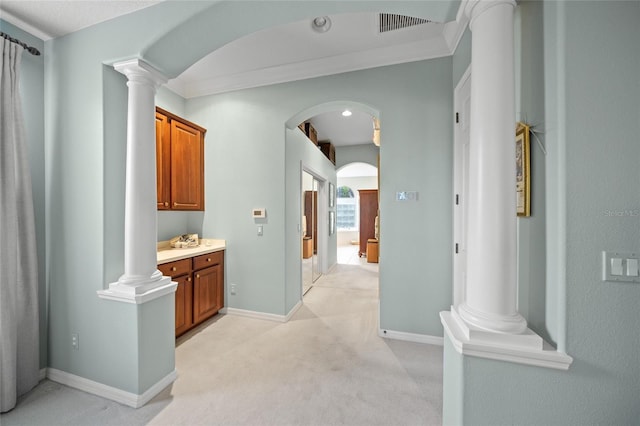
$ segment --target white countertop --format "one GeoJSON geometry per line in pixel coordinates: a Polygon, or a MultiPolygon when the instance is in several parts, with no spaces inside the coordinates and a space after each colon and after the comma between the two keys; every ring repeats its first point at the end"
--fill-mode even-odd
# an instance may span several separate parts
{"type": "Polygon", "coordinates": [[[157,244],[157,263],[162,264],[174,261],[209,253],[226,249],[226,241],[218,239],[199,239],[200,245],[196,247],[184,248],[172,248],[169,241],[162,241],[157,244]]]}

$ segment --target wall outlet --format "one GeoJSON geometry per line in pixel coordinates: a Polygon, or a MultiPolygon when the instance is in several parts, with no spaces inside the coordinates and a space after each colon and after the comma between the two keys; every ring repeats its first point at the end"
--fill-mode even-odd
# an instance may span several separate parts
{"type": "Polygon", "coordinates": [[[232,283],[230,286],[230,294],[232,295],[236,295],[236,284],[232,283]]]}
{"type": "Polygon", "coordinates": [[[71,344],[73,349],[75,350],[79,350],[79,334],[77,333],[72,333],[71,338],[71,344]]]}

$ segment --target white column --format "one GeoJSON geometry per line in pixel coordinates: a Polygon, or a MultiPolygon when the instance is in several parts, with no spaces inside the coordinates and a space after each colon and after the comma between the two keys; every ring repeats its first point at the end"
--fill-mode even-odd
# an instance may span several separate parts
{"type": "Polygon", "coordinates": [[[170,291],[171,283],[169,277],[163,277],[157,267],[157,229],[156,176],[155,105],[155,94],[158,87],[168,80],[157,71],[139,58],[114,64],[114,68],[128,77],[128,108],[125,209],[124,273],[116,283],[111,283],[107,291],[98,292],[101,297],[140,303],[142,298],[151,299],[150,292],[157,296],[170,291]]]}
{"type": "Polygon", "coordinates": [[[465,300],[458,308],[458,313],[467,325],[486,331],[517,334],[526,330],[526,322],[517,310],[515,160],[514,19],[515,0],[474,0],[467,3],[465,10],[470,19],[470,28],[472,32],[472,63],[469,180],[467,262],[467,280],[465,300]]]}

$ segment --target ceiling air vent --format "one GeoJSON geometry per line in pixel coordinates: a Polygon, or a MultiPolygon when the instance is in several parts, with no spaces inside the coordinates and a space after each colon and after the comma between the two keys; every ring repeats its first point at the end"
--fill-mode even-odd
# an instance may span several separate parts
{"type": "Polygon", "coordinates": [[[379,13],[379,32],[382,33],[396,30],[432,22],[426,19],[402,15],[397,14],[379,13]]]}

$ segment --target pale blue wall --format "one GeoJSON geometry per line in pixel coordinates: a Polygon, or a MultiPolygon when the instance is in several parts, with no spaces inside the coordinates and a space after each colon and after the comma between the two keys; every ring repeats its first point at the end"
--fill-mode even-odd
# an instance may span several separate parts
{"type": "Polygon", "coordinates": [[[20,73],[20,89],[26,136],[28,146],[32,185],[38,262],[38,267],[40,319],[39,323],[40,331],[40,367],[45,368],[47,360],[47,308],[48,290],[46,276],[46,227],[45,202],[46,198],[44,132],[44,42],[39,39],[7,22],[0,20],[0,30],[36,48],[41,52],[41,56],[35,56],[23,51],[20,73]]]}
{"type": "MultiPolygon", "coordinates": [[[[330,182],[335,186],[337,181],[335,167],[298,128],[286,129],[286,158],[285,187],[286,199],[285,212],[286,218],[284,231],[286,242],[285,273],[286,288],[285,292],[285,312],[289,313],[302,298],[301,249],[301,213],[303,209],[301,178],[303,169],[313,171],[316,178],[323,178],[326,185],[330,182]]],[[[337,233],[329,236],[327,231],[326,243],[327,242],[326,265],[331,268],[337,261],[337,233]]],[[[318,197],[328,197],[327,185],[318,192],[318,197]]],[[[327,209],[335,211],[335,207],[327,209]]],[[[323,232],[320,227],[318,232],[323,232]]]]}
{"type": "MultiPolygon", "coordinates": [[[[103,63],[134,56],[172,26],[206,6],[198,2],[180,4],[168,2],[45,43],[45,142],[47,193],[47,235],[52,249],[47,252],[50,296],[49,321],[49,351],[48,366],[133,393],[143,393],[143,384],[156,381],[173,370],[173,350],[156,350],[156,362],[163,367],[152,372],[140,371],[138,367],[138,352],[146,350],[139,345],[146,343],[138,337],[138,326],[150,312],[139,310],[133,305],[100,300],[95,293],[117,279],[122,272],[123,255],[124,175],[126,132],[126,78],[103,63]],[[70,344],[70,333],[80,333],[80,350],[73,351],[70,344]]],[[[157,333],[170,335],[173,330],[158,322],[157,333]]]]}
{"type": "MultiPolygon", "coordinates": [[[[522,40],[542,31],[543,41],[537,36],[522,46],[521,56],[530,55],[530,73],[521,70],[520,105],[545,131],[544,141],[548,152],[545,164],[547,224],[554,232],[547,232],[547,283],[531,283],[528,311],[533,326],[544,322],[548,332],[575,359],[569,371],[565,372],[469,357],[461,361],[457,353],[445,350],[445,377],[448,365],[462,370],[462,400],[449,392],[450,404],[445,403],[444,419],[463,420],[464,424],[530,424],[534,425],[599,424],[636,425],[640,418],[640,364],[637,357],[640,352],[640,314],[640,285],[601,282],[601,250],[637,251],[640,240],[640,217],[634,213],[619,217],[606,214],[612,211],[639,211],[640,195],[635,186],[640,180],[640,145],[634,135],[640,131],[640,85],[640,52],[637,47],[640,40],[640,2],[611,2],[569,1],[520,4],[522,40]],[[566,208],[566,227],[557,217],[565,204],[566,208]],[[565,262],[561,254],[565,240],[567,253],[565,262]],[[566,280],[558,280],[565,268],[566,280]],[[564,188],[567,197],[559,198],[564,188]]],[[[451,373],[445,380],[445,389],[460,378],[451,373]]]]}
{"type": "Polygon", "coordinates": [[[453,81],[455,86],[459,82],[471,62],[471,32],[468,27],[467,27],[453,55],[453,81]]]}
{"type": "Polygon", "coordinates": [[[452,58],[439,59],[399,66],[393,79],[382,80],[377,93],[381,105],[380,189],[380,327],[384,329],[436,336],[442,336],[443,331],[439,321],[438,312],[449,308],[451,303],[452,261],[452,109],[452,58]],[[395,197],[396,191],[418,191],[418,200],[410,202],[396,202],[395,197]]]}
{"type": "Polygon", "coordinates": [[[516,120],[529,124],[533,133],[530,138],[531,186],[531,217],[518,219],[518,293],[519,311],[527,320],[529,327],[551,343],[555,343],[558,325],[554,319],[556,313],[549,310],[557,306],[556,293],[547,289],[546,282],[546,166],[545,109],[545,91],[540,89],[545,84],[543,33],[540,29],[543,23],[542,3],[526,1],[521,3],[516,10],[515,42],[516,46],[516,120]]]}
{"type": "MultiPolygon", "coordinates": [[[[292,223],[285,223],[286,209],[299,204],[286,202],[284,184],[289,167],[299,167],[294,159],[286,163],[284,124],[293,116],[311,106],[340,101],[362,103],[379,110],[384,123],[381,182],[392,190],[385,195],[382,191],[381,219],[391,231],[381,241],[381,252],[387,247],[388,260],[381,260],[381,291],[382,324],[384,328],[422,334],[443,335],[437,313],[450,305],[450,284],[451,212],[449,203],[451,187],[451,59],[446,58],[379,68],[192,99],[186,103],[187,117],[207,128],[206,155],[206,209],[203,227],[204,234],[228,240],[226,282],[236,284],[237,294],[227,300],[232,308],[286,315],[296,295],[285,296],[283,283],[292,281],[300,255],[285,250],[285,233],[292,245],[292,223]],[[254,207],[267,207],[268,217],[263,237],[258,237],[250,213],[254,207]],[[419,190],[422,198],[417,202],[405,205],[395,204],[393,193],[400,190],[419,190]],[[421,250],[416,250],[411,243],[421,241],[421,250]]],[[[329,266],[335,262],[335,254],[330,254],[329,266]]]]}
{"type": "Polygon", "coordinates": [[[379,147],[372,144],[368,144],[347,146],[336,147],[336,169],[338,170],[349,163],[358,162],[363,162],[371,165],[377,168],[378,164],[379,147]]]}
{"type": "MultiPolygon", "coordinates": [[[[288,3],[256,2],[247,8],[247,3],[166,2],[45,43],[45,131],[47,183],[47,232],[55,249],[48,253],[50,287],[49,366],[134,393],[172,369],[172,351],[158,351],[162,367],[152,372],[137,371],[135,353],[144,352],[135,326],[153,312],[98,299],[96,293],[122,274],[124,175],[126,130],[126,79],[111,69],[110,64],[124,58],[142,56],[172,77],[214,48],[246,32],[301,18],[352,10],[379,10],[380,2],[306,2],[293,9],[288,3]],[[81,350],[72,352],[68,337],[74,332],[80,334],[81,350]],[[241,15],[243,26],[228,18],[241,15]],[[205,29],[211,36],[201,37],[205,29]]],[[[271,113],[266,106],[273,105],[274,88],[216,97],[216,102],[228,102],[219,115],[200,120],[197,100],[185,105],[185,116],[209,129],[206,139],[207,163],[226,162],[239,165],[235,173],[222,176],[208,166],[206,179],[217,184],[207,184],[205,215],[186,218],[187,230],[202,227],[202,234],[229,239],[229,278],[240,282],[238,307],[280,314],[285,312],[284,279],[284,238],[275,236],[284,228],[284,120],[312,105],[343,96],[344,88],[357,80],[355,74],[339,77],[332,94],[324,93],[326,79],[283,86],[287,105],[271,113]],[[249,214],[257,202],[270,212],[264,236],[254,244],[234,245],[256,234],[249,214]],[[232,124],[253,110],[251,103],[242,103],[242,96],[263,96],[263,106],[249,114],[257,118],[253,126],[216,125],[227,117],[232,124]],[[269,285],[261,287],[263,280],[255,271],[262,267],[281,279],[277,292],[269,285]],[[236,191],[237,176],[245,172],[240,164],[260,164],[255,173],[243,178],[241,191],[236,191]],[[232,192],[221,199],[233,201],[229,204],[219,202],[215,191],[232,192]],[[229,210],[238,215],[229,221],[229,210]],[[291,92],[302,88],[300,95],[291,92]]],[[[433,177],[426,186],[436,187],[434,182],[443,177],[443,190],[421,191],[438,206],[443,205],[450,175],[442,176],[441,168],[449,154],[440,141],[450,137],[449,121],[438,114],[450,107],[450,93],[439,108],[442,93],[451,91],[450,60],[438,60],[432,65],[412,64],[389,70],[372,70],[378,87],[387,86],[390,78],[396,80],[393,98],[389,134],[398,134],[403,144],[417,143],[433,156],[424,163],[407,166],[392,148],[387,151],[397,164],[391,167],[389,177],[396,166],[404,171],[397,177],[411,182],[433,177]],[[419,93],[433,97],[409,105],[401,98],[419,93]],[[427,132],[417,127],[424,116],[433,117],[434,124],[427,132]],[[408,92],[406,81],[413,81],[418,91],[408,92]],[[430,162],[439,163],[430,171],[430,162]]],[[[382,309],[387,322],[393,311],[401,310],[404,317],[392,323],[394,329],[441,334],[435,313],[449,302],[448,266],[435,255],[433,271],[428,271],[429,286],[423,273],[403,274],[392,282],[400,282],[398,296],[382,309]],[[424,326],[421,299],[438,306],[428,316],[432,326],[424,326]],[[418,276],[422,283],[418,292],[409,290],[418,276]]],[[[459,2],[387,2],[388,11],[404,12],[441,21],[453,19],[459,2]]],[[[434,216],[438,229],[447,229],[450,213],[444,209],[434,216]]],[[[365,101],[376,86],[358,82],[354,94],[362,93],[365,101]]],[[[405,221],[410,218],[389,206],[389,221],[405,221]]],[[[183,231],[183,223],[158,235],[164,239],[183,231]]],[[[411,206],[413,216],[425,214],[424,204],[411,206]]],[[[432,234],[433,242],[445,239],[445,235],[432,234]]],[[[406,229],[402,234],[415,238],[415,233],[406,229]]],[[[170,102],[160,93],[159,103],[170,102]]],[[[429,233],[430,227],[415,227],[429,233]]]]}

